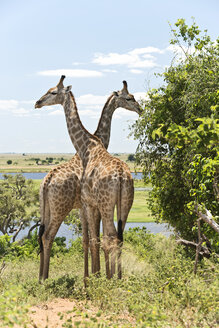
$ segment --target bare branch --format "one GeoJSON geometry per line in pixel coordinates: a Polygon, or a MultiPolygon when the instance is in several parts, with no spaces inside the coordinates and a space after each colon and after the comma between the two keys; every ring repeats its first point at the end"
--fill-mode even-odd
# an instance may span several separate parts
{"type": "Polygon", "coordinates": [[[13,243],[14,242],[17,236],[21,230],[24,224],[24,221],[21,221],[21,222],[14,235],[13,236],[12,241],[13,239],[13,243]]]}
{"type": "Polygon", "coordinates": [[[30,239],[30,234],[36,227],[40,226],[40,221],[39,221],[33,225],[29,230],[28,232],[27,239],[30,239]]]}
{"type": "Polygon", "coordinates": [[[196,205],[196,213],[198,214],[199,218],[206,222],[208,224],[219,234],[219,224],[214,220],[212,215],[209,210],[205,209],[205,213],[204,213],[199,210],[200,206],[196,205]]]}
{"type": "Polygon", "coordinates": [[[198,231],[198,243],[196,247],[196,254],[194,266],[194,274],[198,273],[197,272],[197,268],[200,252],[202,245],[202,240],[203,242],[201,235],[201,231],[200,220],[202,219],[198,219],[197,221],[198,231]]]}
{"type": "MultiPolygon", "coordinates": [[[[182,239],[180,239],[176,240],[177,244],[180,244],[191,247],[195,249],[196,249],[198,245],[197,243],[182,239]]],[[[211,254],[210,250],[206,247],[202,245],[201,246],[201,250],[200,248],[199,254],[204,257],[209,258],[211,254]]]]}
{"type": "Polygon", "coordinates": [[[3,261],[1,266],[0,269],[0,277],[2,275],[4,270],[5,270],[6,266],[6,265],[5,261],[3,261]]]}

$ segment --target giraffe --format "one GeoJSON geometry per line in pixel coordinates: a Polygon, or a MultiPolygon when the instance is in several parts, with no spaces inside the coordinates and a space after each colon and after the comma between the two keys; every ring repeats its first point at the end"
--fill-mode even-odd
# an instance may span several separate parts
{"type": "MultiPolygon", "coordinates": [[[[43,232],[42,227],[45,229],[44,233],[47,238],[45,242],[52,244],[56,234],[61,224],[65,218],[73,208],[81,208],[80,196],[81,192],[80,187],[80,182],[83,170],[82,164],[78,154],[75,154],[69,162],[61,164],[54,168],[47,174],[42,183],[40,189],[40,209],[42,221],[43,223],[46,218],[47,223],[45,226],[41,225],[40,231],[43,232]]],[[[133,95],[129,94],[126,81],[123,81],[123,89],[117,92],[113,92],[107,100],[103,108],[100,120],[96,131],[94,134],[98,136],[102,141],[106,149],[108,148],[111,128],[111,122],[114,111],[119,107],[122,107],[140,114],[140,108],[138,102],[134,99],[133,95]]],[[[50,247],[48,251],[47,262],[44,266],[44,251],[41,245],[40,260],[40,265],[39,280],[48,278],[49,269],[50,247]]],[[[84,236],[84,239],[89,238],[84,236]]]]}
{"type": "MultiPolygon", "coordinates": [[[[125,163],[113,158],[108,154],[100,140],[90,134],[82,125],[77,112],[77,108],[70,87],[64,88],[63,83],[64,77],[63,75],[57,86],[51,89],[37,101],[35,107],[37,108],[58,103],[63,105],[70,137],[79,155],[75,155],[70,162],[59,166],[50,172],[44,180],[41,187],[41,213],[43,220],[43,225],[45,232],[41,231],[43,248],[40,264],[40,278],[46,279],[48,275],[50,249],[55,235],[60,225],[64,218],[73,207],[81,207],[81,203],[86,202],[87,194],[86,190],[89,184],[86,184],[92,179],[89,175],[87,164],[95,165],[95,161],[90,162],[91,154],[106,153],[100,156],[101,163],[103,164],[103,157],[110,157],[107,163],[112,160],[112,167],[121,173],[117,176],[117,180],[124,180],[122,174],[128,169],[127,165],[124,169],[125,163]],[[44,200],[46,196],[45,187],[49,185],[53,181],[50,187],[52,191],[57,197],[49,197],[55,206],[55,212],[53,207],[48,205],[48,201],[44,200]],[[82,165],[84,170],[81,188],[80,190],[80,181],[82,174],[82,165]],[[84,194],[80,203],[80,191],[84,194]],[[68,190],[70,191],[71,198],[66,195],[68,190]],[[87,147],[92,148],[90,153],[87,147]],[[83,159],[81,164],[79,156],[83,159]],[[61,213],[56,209],[60,209],[61,213]]],[[[88,237],[87,222],[84,215],[90,216],[88,221],[91,238],[92,268],[92,272],[97,272],[99,269],[99,227],[100,217],[104,213],[103,225],[103,229],[105,237],[109,237],[113,230],[114,240],[116,236],[115,226],[112,230],[112,223],[107,223],[105,211],[102,204],[101,210],[99,206],[93,207],[93,218],[87,212],[87,207],[82,206],[83,245],[85,256],[85,277],[88,276],[88,237]]],[[[95,134],[101,137],[106,148],[108,146],[110,134],[110,126],[113,112],[118,107],[123,107],[140,113],[140,108],[133,96],[128,93],[127,84],[124,80],[124,87],[120,92],[114,93],[109,97],[105,105],[95,134]]],[[[124,192],[116,198],[120,199],[122,209],[125,208],[125,216],[119,221],[120,237],[120,241],[122,241],[122,233],[133,198],[133,183],[130,172],[126,173],[131,184],[130,192],[131,196],[124,192]],[[126,204],[124,200],[126,195],[126,204]]],[[[107,276],[110,277],[108,262],[109,247],[106,242],[105,250],[107,276]]],[[[112,262],[112,275],[115,271],[115,259],[112,262]]],[[[113,212],[116,203],[115,198],[112,202],[113,212]]],[[[105,193],[106,186],[104,184],[103,189],[103,193],[105,193]]],[[[114,179],[108,174],[112,183],[114,179]]],[[[97,190],[101,192],[101,184],[97,190]]],[[[105,178],[107,178],[106,171],[105,178]]]]}

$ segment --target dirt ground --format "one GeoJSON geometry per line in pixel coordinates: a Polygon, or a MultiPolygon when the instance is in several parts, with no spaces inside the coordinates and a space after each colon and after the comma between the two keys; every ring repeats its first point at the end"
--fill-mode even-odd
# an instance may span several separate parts
{"type": "Polygon", "coordinates": [[[73,300],[57,298],[47,303],[31,307],[29,312],[31,321],[30,328],[45,328],[78,327],[97,327],[98,324],[102,324],[101,327],[110,327],[113,323],[117,323],[118,327],[128,326],[131,327],[135,327],[135,320],[126,313],[119,316],[112,313],[109,315],[105,315],[105,313],[97,308],[93,306],[91,302],[87,302],[86,304],[82,302],[78,302],[73,300]]]}

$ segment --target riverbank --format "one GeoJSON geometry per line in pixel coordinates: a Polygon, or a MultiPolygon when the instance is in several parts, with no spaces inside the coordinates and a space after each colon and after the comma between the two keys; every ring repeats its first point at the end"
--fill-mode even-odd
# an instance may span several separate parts
{"type": "MultiPolygon", "coordinates": [[[[21,154],[13,153],[2,153],[0,156],[0,172],[4,173],[8,172],[13,173],[36,172],[48,172],[54,167],[60,164],[62,164],[70,160],[74,155],[74,153],[26,153],[21,154]]],[[[130,154],[124,153],[112,153],[112,155],[118,158],[127,163],[127,164],[132,172],[136,171],[140,172],[142,171],[140,167],[135,167],[135,163],[132,161],[127,161],[130,154]]]]}

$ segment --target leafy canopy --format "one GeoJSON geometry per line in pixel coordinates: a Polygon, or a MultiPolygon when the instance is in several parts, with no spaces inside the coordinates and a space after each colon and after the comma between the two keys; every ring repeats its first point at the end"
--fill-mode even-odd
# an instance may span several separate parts
{"type": "MultiPolygon", "coordinates": [[[[219,214],[218,197],[218,187],[219,124],[218,115],[219,101],[219,38],[213,43],[205,30],[203,35],[194,21],[191,26],[187,26],[184,19],[179,19],[171,30],[174,36],[170,42],[176,52],[171,65],[163,74],[158,74],[163,78],[164,84],[157,89],[153,89],[148,92],[148,99],[143,102],[143,114],[133,126],[133,134],[139,142],[136,154],[136,160],[143,168],[145,180],[151,179],[153,187],[150,197],[150,206],[154,215],[160,220],[168,222],[184,237],[191,238],[196,238],[194,226],[197,218],[194,209],[194,203],[200,203],[211,211],[216,220],[219,214]]],[[[203,224],[202,230],[212,241],[216,241],[214,233],[203,224]]]]}

